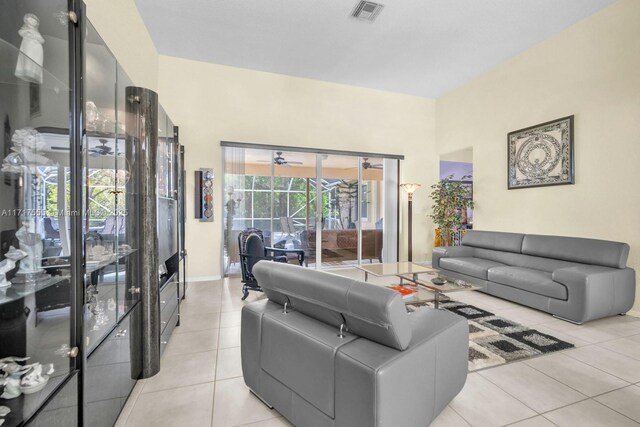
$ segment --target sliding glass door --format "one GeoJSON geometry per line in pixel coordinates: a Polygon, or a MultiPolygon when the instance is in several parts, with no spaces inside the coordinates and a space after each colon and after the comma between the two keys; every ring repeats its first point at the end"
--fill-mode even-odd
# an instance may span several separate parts
{"type": "Polygon", "coordinates": [[[305,253],[305,265],[314,268],[332,268],[397,259],[397,180],[398,160],[372,156],[309,152],[283,148],[270,150],[232,146],[223,146],[224,179],[223,262],[225,274],[239,273],[238,236],[243,230],[254,228],[262,231],[266,245],[289,249],[303,249],[305,253]],[[390,222],[384,223],[384,215],[390,215],[390,222]]]}
{"type": "Polygon", "coordinates": [[[320,227],[316,227],[315,239],[317,247],[322,249],[317,252],[316,261],[325,267],[349,265],[358,262],[359,256],[359,235],[360,211],[359,158],[354,156],[336,155],[331,154],[318,156],[320,185],[316,188],[319,205],[318,211],[320,227]]]}

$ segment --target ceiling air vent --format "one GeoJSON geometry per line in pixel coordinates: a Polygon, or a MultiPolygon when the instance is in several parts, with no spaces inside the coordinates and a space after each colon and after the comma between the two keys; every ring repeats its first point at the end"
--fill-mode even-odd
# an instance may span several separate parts
{"type": "Polygon", "coordinates": [[[370,1],[360,0],[350,15],[354,18],[371,22],[375,20],[384,6],[384,5],[376,3],[370,1]]]}

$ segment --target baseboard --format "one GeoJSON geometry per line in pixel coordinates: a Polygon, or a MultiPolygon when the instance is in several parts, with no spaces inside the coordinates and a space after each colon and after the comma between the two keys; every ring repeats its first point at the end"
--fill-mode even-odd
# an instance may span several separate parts
{"type": "Polygon", "coordinates": [[[628,312],[627,311],[627,315],[633,316],[635,317],[639,317],[640,319],[640,311],[634,310],[632,310],[628,312]]]}
{"type": "Polygon", "coordinates": [[[198,282],[207,281],[220,280],[222,276],[218,275],[215,275],[211,276],[203,276],[187,277],[186,281],[189,282],[198,282]]]}

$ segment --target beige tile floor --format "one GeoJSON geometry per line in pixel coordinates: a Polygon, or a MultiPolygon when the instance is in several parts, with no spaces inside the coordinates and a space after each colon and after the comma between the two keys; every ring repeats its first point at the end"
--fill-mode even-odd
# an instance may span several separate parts
{"type": "MultiPolygon", "coordinates": [[[[505,425],[538,427],[553,426],[640,426],[640,319],[629,316],[616,316],[579,326],[558,320],[547,314],[477,292],[463,292],[455,295],[455,299],[472,304],[575,344],[576,348],[468,374],[466,386],[434,422],[432,426],[500,426],[505,425]]],[[[240,358],[240,311],[245,302],[240,301],[240,284],[236,278],[209,282],[196,282],[189,285],[186,298],[181,307],[181,326],[176,329],[163,356],[161,373],[152,378],[138,382],[116,425],[120,427],[201,426],[250,426],[273,427],[290,425],[277,411],[269,409],[250,392],[243,382],[240,358]]],[[[347,276],[361,277],[362,273],[352,269],[334,271],[347,276]]],[[[262,298],[262,294],[252,293],[246,303],[262,298]]]]}

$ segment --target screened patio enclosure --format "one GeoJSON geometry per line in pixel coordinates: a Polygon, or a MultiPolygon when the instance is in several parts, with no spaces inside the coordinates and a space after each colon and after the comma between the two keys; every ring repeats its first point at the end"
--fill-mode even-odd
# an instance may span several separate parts
{"type": "Polygon", "coordinates": [[[237,143],[222,143],[224,167],[223,269],[227,275],[239,272],[239,258],[238,235],[244,230],[254,228],[262,231],[267,246],[305,250],[305,266],[316,268],[348,266],[359,263],[371,263],[397,259],[398,211],[398,180],[399,157],[328,151],[272,147],[265,149],[260,146],[237,143]]]}

